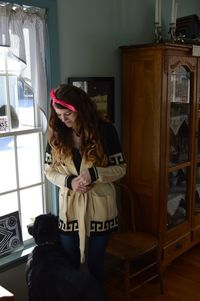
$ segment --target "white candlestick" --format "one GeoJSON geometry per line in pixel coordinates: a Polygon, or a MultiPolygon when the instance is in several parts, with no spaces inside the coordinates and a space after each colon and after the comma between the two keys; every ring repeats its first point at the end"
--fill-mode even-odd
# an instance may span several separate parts
{"type": "Polygon", "coordinates": [[[175,0],[172,0],[172,4],[171,17],[171,23],[175,23],[175,0]]]}
{"type": "Polygon", "coordinates": [[[155,23],[158,23],[159,21],[159,15],[158,17],[159,11],[158,10],[159,0],[155,0],[155,23]]]}
{"type": "Polygon", "coordinates": [[[159,20],[159,26],[161,26],[161,0],[159,0],[158,6],[159,8],[158,18],[159,20]]]}
{"type": "Polygon", "coordinates": [[[178,5],[177,1],[175,5],[175,10],[174,23],[176,23],[177,15],[178,5]]]}

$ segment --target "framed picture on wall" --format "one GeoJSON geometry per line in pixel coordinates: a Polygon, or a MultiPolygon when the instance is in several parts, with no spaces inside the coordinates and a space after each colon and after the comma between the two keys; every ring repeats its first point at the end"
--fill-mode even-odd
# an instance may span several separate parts
{"type": "Polygon", "coordinates": [[[22,234],[20,221],[19,217],[19,213],[20,212],[16,211],[0,217],[0,257],[12,252],[21,248],[23,248],[22,234]]]}
{"type": "Polygon", "coordinates": [[[107,118],[112,122],[114,122],[114,77],[69,77],[68,79],[68,83],[80,88],[84,90],[96,104],[98,110],[107,118]]]}

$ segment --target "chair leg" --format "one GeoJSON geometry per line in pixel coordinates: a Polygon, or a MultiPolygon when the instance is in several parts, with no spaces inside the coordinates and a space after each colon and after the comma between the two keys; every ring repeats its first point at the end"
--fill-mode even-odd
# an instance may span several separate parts
{"type": "Polygon", "coordinates": [[[130,293],[130,263],[129,261],[125,261],[124,264],[124,284],[125,288],[126,300],[129,301],[131,296],[130,293]]]}
{"type": "Polygon", "coordinates": [[[157,265],[159,277],[160,288],[161,294],[164,294],[164,287],[163,274],[161,266],[161,262],[160,253],[159,247],[158,246],[157,252],[158,260],[157,265]]]}
{"type": "Polygon", "coordinates": [[[160,288],[161,294],[164,294],[164,284],[163,277],[163,273],[160,266],[160,263],[158,264],[159,266],[158,265],[159,272],[159,276],[160,288]]]}

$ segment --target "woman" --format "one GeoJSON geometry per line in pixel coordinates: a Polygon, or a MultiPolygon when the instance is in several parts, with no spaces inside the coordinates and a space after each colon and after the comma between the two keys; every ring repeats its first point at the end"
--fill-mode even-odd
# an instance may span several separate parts
{"type": "Polygon", "coordinates": [[[95,104],[83,90],[74,86],[62,84],[56,89],[51,91],[51,105],[49,121],[48,142],[45,164],[45,174],[48,180],[60,188],[59,195],[59,225],[61,241],[71,263],[78,268],[80,267],[80,262],[84,262],[85,251],[86,247],[86,237],[88,237],[87,244],[87,262],[89,271],[93,274],[95,278],[102,282],[105,250],[109,237],[109,233],[117,229],[117,210],[114,185],[111,183],[125,176],[126,167],[121,150],[120,144],[116,130],[112,124],[104,119],[97,110],[95,104]]]}

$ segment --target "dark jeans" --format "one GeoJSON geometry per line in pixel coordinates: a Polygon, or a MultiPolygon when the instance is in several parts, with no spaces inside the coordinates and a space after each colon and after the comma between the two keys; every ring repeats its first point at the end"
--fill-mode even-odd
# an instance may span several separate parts
{"type": "MultiPolygon", "coordinates": [[[[93,276],[100,282],[102,283],[103,282],[104,270],[104,264],[105,252],[107,244],[109,238],[109,234],[102,234],[100,235],[92,236],[88,238],[87,245],[87,254],[86,254],[88,269],[93,276]]],[[[79,238],[78,234],[69,234],[71,235],[60,234],[61,242],[68,257],[72,265],[76,268],[80,268],[80,259],[79,242],[79,238]]]]}

